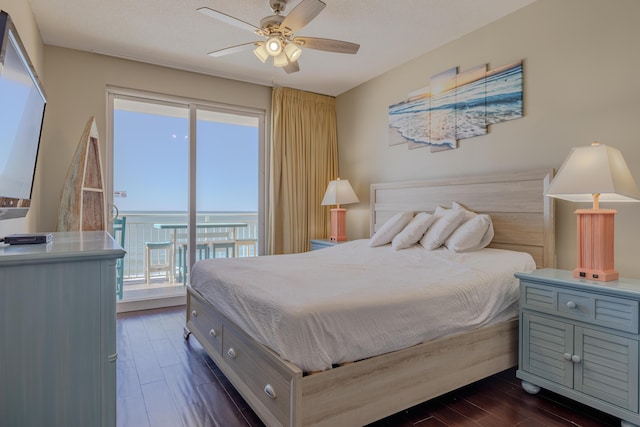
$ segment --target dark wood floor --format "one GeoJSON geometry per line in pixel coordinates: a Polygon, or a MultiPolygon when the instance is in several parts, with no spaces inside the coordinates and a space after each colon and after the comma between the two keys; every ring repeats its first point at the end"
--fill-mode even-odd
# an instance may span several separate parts
{"type": "MultiPolygon", "coordinates": [[[[118,426],[135,427],[219,426],[224,427],[247,426],[264,426],[261,422],[210,359],[195,338],[183,339],[184,307],[119,314],[117,324],[118,356],[117,367],[117,412],[118,426]]],[[[620,420],[545,391],[533,397],[521,390],[514,368],[379,421],[370,426],[391,426],[522,426],[620,426],[620,420]]]]}

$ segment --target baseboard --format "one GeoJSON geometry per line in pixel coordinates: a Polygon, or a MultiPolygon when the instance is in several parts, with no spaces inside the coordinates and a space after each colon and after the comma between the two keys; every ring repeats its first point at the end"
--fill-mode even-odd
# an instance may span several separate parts
{"type": "Polygon", "coordinates": [[[150,299],[146,299],[125,301],[118,301],[116,308],[117,313],[146,310],[169,307],[182,305],[186,305],[186,295],[177,295],[179,296],[163,297],[150,299]]]}

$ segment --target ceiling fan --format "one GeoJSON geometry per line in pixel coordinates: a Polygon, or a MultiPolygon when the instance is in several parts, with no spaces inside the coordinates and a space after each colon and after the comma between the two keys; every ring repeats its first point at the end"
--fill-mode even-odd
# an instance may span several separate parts
{"type": "Polygon", "coordinates": [[[320,38],[295,36],[294,33],[301,29],[314,19],[327,6],[322,0],[303,0],[286,16],[281,15],[287,4],[287,0],[268,0],[274,14],[262,19],[258,27],[219,11],[205,7],[198,8],[197,11],[205,15],[226,23],[252,32],[267,39],[242,44],[217,50],[209,53],[213,58],[252,49],[258,58],[264,63],[269,57],[273,57],[273,66],[282,67],[288,74],[299,71],[298,59],[302,52],[301,48],[305,48],[338,53],[356,54],[360,48],[359,44],[338,40],[320,38]]]}

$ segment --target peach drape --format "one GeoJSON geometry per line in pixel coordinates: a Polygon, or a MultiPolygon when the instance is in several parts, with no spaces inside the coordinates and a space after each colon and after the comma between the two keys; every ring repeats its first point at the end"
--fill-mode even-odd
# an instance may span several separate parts
{"type": "Polygon", "coordinates": [[[337,149],[337,130],[335,106],[335,98],[287,88],[274,88],[272,96],[271,121],[270,198],[268,245],[268,253],[272,254],[295,253],[308,251],[310,239],[327,237],[329,233],[329,207],[320,205],[329,181],[336,178],[338,170],[337,149]]]}

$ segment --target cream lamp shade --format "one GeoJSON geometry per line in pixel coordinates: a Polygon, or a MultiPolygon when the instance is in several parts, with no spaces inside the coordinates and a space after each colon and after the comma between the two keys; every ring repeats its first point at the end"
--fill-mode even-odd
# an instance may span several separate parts
{"type": "Polygon", "coordinates": [[[281,51],[281,53],[273,58],[273,65],[276,67],[282,67],[286,66],[289,62],[285,53],[281,51]]]}
{"type": "Polygon", "coordinates": [[[264,64],[269,57],[270,56],[265,44],[263,43],[257,46],[257,48],[253,50],[254,54],[261,60],[264,64]]]}
{"type": "Polygon", "coordinates": [[[284,51],[288,59],[293,62],[297,60],[300,56],[302,52],[302,51],[294,42],[290,42],[285,46],[284,51]]]}
{"type": "Polygon", "coordinates": [[[577,268],[573,272],[574,277],[600,281],[618,280],[618,273],[614,267],[614,217],[617,211],[610,209],[600,209],[599,202],[637,202],[640,198],[640,193],[620,150],[595,142],[590,146],[573,148],[546,192],[548,196],[576,202],[593,202],[593,209],[576,209],[577,218],[578,254],[577,268]]]}
{"type": "MultiPolygon", "coordinates": [[[[575,202],[592,202],[594,195],[600,195],[596,198],[601,202],[637,202],[640,198],[640,193],[621,152],[614,148],[595,142],[590,146],[573,148],[547,190],[545,195],[575,202]]],[[[598,205],[593,207],[598,210],[598,205]]]]}
{"type": "Polygon", "coordinates": [[[268,54],[272,56],[276,56],[279,55],[283,48],[281,40],[276,36],[272,36],[272,37],[268,39],[266,43],[266,47],[268,54]]]}
{"type": "Polygon", "coordinates": [[[359,201],[348,180],[341,180],[339,179],[330,181],[321,204],[322,205],[337,205],[337,208],[331,208],[331,232],[330,239],[336,241],[343,241],[347,240],[346,233],[346,209],[340,208],[341,204],[359,203],[359,201]]]}
{"type": "Polygon", "coordinates": [[[339,178],[336,180],[330,181],[321,204],[322,205],[337,205],[354,203],[358,203],[359,201],[348,180],[340,180],[339,178]]]}

